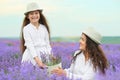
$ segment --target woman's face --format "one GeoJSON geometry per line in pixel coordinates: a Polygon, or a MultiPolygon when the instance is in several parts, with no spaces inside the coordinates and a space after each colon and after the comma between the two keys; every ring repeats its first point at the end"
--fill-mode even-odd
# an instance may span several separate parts
{"type": "Polygon", "coordinates": [[[86,36],[83,34],[82,33],[80,40],[80,50],[85,51],[86,49],[86,36]]]}
{"type": "Polygon", "coordinates": [[[40,16],[40,15],[39,11],[35,10],[37,11],[32,11],[28,13],[28,19],[29,19],[31,23],[35,23],[39,22],[40,16]]]}

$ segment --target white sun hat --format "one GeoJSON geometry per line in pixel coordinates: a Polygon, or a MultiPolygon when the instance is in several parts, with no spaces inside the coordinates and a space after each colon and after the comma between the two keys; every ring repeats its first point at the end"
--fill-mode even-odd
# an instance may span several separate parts
{"type": "Polygon", "coordinates": [[[81,32],[87,35],[88,37],[98,44],[101,44],[101,41],[102,37],[100,33],[96,31],[93,27],[89,27],[87,28],[83,31],[81,32]]]}
{"type": "Polygon", "coordinates": [[[30,2],[27,6],[25,14],[24,12],[25,15],[29,12],[33,11],[38,10],[42,11],[42,9],[40,9],[39,5],[37,3],[33,2],[31,4],[30,2]]]}

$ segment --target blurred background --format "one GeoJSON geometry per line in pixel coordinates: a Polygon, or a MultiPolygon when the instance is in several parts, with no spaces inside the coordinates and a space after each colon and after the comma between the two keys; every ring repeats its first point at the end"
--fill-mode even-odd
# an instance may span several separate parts
{"type": "MultiPolygon", "coordinates": [[[[95,29],[101,33],[104,37],[103,40],[106,44],[106,42],[111,43],[120,43],[120,31],[119,33],[120,27],[120,0],[34,0],[34,2],[37,2],[42,9],[43,7],[43,13],[46,17],[49,25],[50,27],[52,40],[56,41],[57,40],[63,40],[67,41],[72,40],[70,41],[78,40],[81,34],[81,31],[87,27],[95,27],[95,29]]],[[[1,0],[0,3],[0,38],[15,38],[19,39],[20,35],[21,26],[23,21],[24,15],[25,10],[26,12],[26,5],[31,2],[33,2],[33,0],[1,0]]]]}

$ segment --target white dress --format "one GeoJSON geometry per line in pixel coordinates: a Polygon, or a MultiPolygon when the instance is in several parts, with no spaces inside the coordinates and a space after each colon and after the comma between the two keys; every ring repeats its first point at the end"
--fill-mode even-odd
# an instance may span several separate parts
{"type": "Polygon", "coordinates": [[[40,25],[38,28],[38,29],[33,25],[31,23],[27,25],[23,28],[23,34],[25,42],[26,49],[23,54],[22,59],[22,63],[25,62],[29,62],[33,64],[34,65],[36,65],[36,63],[34,59],[34,57],[38,56],[41,61],[41,53],[44,54],[49,55],[47,54],[51,54],[51,46],[50,45],[48,32],[45,26],[41,24],[40,25]]]}
{"type": "MultiPolygon", "coordinates": [[[[89,60],[85,62],[85,58],[83,53],[82,53],[78,55],[75,62],[71,64],[70,68],[66,69],[65,70],[68,78],[72,79],[73,80],[78,80],[76,79],[85,80],[94,80],[95,74],[96,72],[93,68],[93,66],[90,60],[89,60]]],[[[75,56],[78,52],[81,52],[79,50],[75,52],[75,56]]]]}

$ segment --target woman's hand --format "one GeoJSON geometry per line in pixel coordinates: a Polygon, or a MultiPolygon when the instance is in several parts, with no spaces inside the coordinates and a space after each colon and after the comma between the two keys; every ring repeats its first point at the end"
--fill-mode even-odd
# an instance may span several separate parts
{"type": "Polygon", "coordinates": [[[65,72],[62,68],[58,67],[58,68],[52,70],[51,73],[54,73],[58,75],[65,75],[66,77],[66,70],[65,72]]]}

